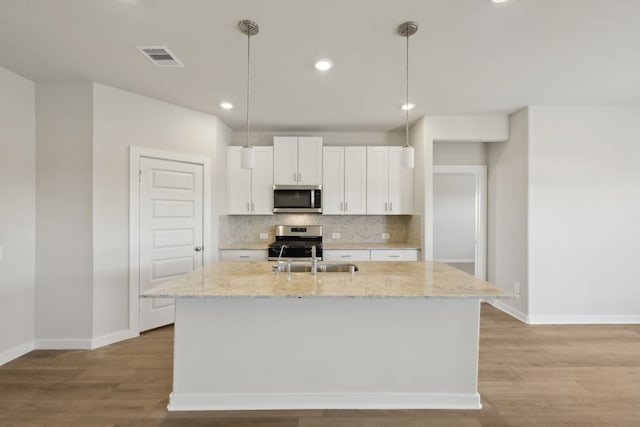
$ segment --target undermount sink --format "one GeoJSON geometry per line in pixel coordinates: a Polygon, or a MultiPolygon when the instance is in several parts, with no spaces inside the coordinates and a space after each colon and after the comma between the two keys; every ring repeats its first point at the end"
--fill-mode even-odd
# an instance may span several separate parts
{"type": "MultiPolygon", "coordinates": [[[[282,264],[273,265],[271,269],[275,272],[289,272],[293,273],[304,272],[312,273],[312,264],[308,263],[280,263],[282,264]]],[[[358,271],[358,266],[354,264],[317,264],[317,272],[343,272],[354,273],[358,271]]]]}

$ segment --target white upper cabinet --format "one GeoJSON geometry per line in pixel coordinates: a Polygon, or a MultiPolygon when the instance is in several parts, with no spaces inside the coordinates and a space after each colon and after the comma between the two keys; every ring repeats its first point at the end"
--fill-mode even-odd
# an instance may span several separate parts
{"type": "Polygon", "coordinates": [[[403,147],[389,147],[389,192],[390,214],[413,214],[413,169],[405,166],[404,163],[403,147]]]}
{"type": "Polygon", "coordinates": [[[323,214],[335,215],[344,213],[344,147],[323,147],[323,175],[322,204],[323,214]]]}
{"type": "Polygon", "coordinates": [[[322,137],[286,137],[274,137],[274,167],[273,184],[278,185],[322,185],[322,137]]]}
{"type": "Polygon", "coordinates": [[[241,147],[232,146],[227,148],[227,205],[229,214],[252,215],[273,215],[273,147],[254,147],[256,162],[254,169],[241,169],[241,147]]]}
{"type": "Polygon", "coordinates": [[[337,215],[344,214],[366,214],[366,162],[367,154],[366,147],[323,147],[323,214],[337,215]]]}
{"type": "Polygon", "coordinates": [[[296,185],[298,180],[298,137],[274,137],[274,172],[273,181],[274,185],[296,185]]]}
{"type": "Polygon", "coordinates": [[[413,170],[403,165],[402,147],[367,147],[367,214],[396,215],[413,214],[413,170]]]}
{"type": "Polygon", "coordinates": [[[367,177],[367,152],[366,147],[345,147],[344,189],[345,211],[346,214],[365,214],[367,207],[366,199],[367,177]]]}

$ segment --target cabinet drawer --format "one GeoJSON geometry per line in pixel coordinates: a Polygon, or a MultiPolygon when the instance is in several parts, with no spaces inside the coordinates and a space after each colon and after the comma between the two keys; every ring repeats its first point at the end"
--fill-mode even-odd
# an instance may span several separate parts
{"type": "Polygon", "coordinates": [[[267,250],[220,250],[220,257],[221,261],[267,261],[267,250]]]}
{"type": "Polygon", "coordinates": [[[416,249],[400,249],[398,250],[371,250],[371,261],[418,261],[418,254],[416,249]]]}
{"type": "Polygon", "coordinates": [[[331,250],[323,249],[323,261],[370,261],[370,250],[331,250]]]}

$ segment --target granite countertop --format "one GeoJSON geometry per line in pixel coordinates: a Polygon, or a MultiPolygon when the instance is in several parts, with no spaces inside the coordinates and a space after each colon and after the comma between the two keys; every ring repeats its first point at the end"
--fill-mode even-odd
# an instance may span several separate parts
{"type": "Polygon", "coordinates": [[[510,298],[514,295],[491,284],[444,264],[433,262],[358,262],[359,271],[354,274],[348,273],[319,273],[315,276],[310,273],[274,273],[270,270],[274,262],[218,262],[209,266],[176,278],[145,291],[141,297],[212,297],[216,298],[235,297],[282,298],[332,297],[336,298],[481,298],[485,299],[510,298]]]}

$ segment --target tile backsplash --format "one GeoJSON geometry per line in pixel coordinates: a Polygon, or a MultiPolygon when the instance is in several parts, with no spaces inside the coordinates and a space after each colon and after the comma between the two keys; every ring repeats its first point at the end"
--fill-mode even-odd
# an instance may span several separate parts
{"type": "Polygon", "coordinates": [[[297,215],[293,215],[280,214],[276,215],[254,216],[219,216],[220,245],[223,246],[235,243],[243,243],[264,241],[270,242],[275,239],[275,225],[314,225],[318,224],[323,226],[323,241],[338,243],[342,242],[347,243],[355,242],[360,243],[419,243],[419,235],[420,225],[419,216],[372,216],[368,215],[354,216],[297,215]],[[340,239],[332,239],[332,233],[340,233],[340,239]],[[260,239],[260,233],[267,233],[268,239],[260,239]],[[382,239],[382,233],[389,233],[389,239],[382,239]]]}

